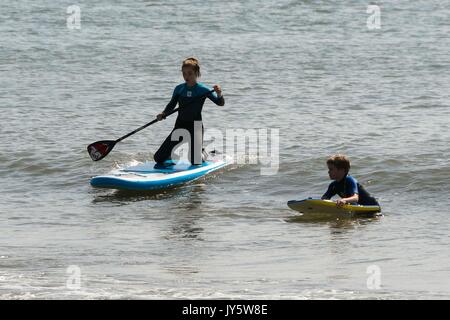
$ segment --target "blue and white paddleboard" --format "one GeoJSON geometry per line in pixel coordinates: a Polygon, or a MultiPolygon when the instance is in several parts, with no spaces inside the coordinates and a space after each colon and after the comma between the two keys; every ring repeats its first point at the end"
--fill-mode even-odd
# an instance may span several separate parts
{"type": "Polygon", "coordinates": [[[179,185],[196,180],[197,179],[221,168],[227,165],[227,162],[222,160],[207,161],[200,165],[192,165],[187,161],[175,161],[173,166],[159,167],[155,167],[155,162],[151,161],[122,169],[116,170],[107,175],[93,177],[90,182],[93,187],[104,188],[127,190],[157,190],[179,185]]]}

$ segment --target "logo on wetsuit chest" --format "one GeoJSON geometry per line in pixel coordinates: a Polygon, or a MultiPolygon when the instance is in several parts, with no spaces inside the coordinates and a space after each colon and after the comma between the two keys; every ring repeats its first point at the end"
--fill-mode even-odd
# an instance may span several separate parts
{"type": "Polygon", "coordinates": [[[187,91],[187,97],[192,97],[192,91],[187,91]]]}

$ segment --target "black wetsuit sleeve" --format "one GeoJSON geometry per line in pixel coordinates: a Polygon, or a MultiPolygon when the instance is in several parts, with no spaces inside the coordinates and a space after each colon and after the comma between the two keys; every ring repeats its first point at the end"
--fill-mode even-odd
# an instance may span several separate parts
{"type": "Polygon", "coordinates": [[[224,106],[225,102],[224,97],[222,96],[219,98],[215,92],[212,92],[208,93],[207,97],[213,102],[217,105],[222,106],[224,106]]]}
{"type": "Polygon", "coordinates": [[[322,197],[322,199],[327,199],[327,200],[331,199],[335,194],[336,196],[336,191],[334,187],[334,183],[331,183],[328,188],[326,192],[322,197]]]}
{"type": "Polygon", "coordinates": [[[366,191],[364,187],[358,183],[359,195],[359,199],[358,203],[362,205],[379,205],[378,201],[373,197],[370,195],[368,191],[366,191]]]}
{"type": "Polygon", "coordinates": [[[172,98],[164,110],[164,114],[165,112],[166,114],[174,109],[178,102],[179,94],[178,94],[174,91],[172,98]]]}

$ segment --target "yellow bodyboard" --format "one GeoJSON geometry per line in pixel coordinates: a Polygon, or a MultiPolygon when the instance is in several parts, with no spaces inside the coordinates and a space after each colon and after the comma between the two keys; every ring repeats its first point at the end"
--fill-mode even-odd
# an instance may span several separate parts
{"type": "Polygon", "coordinates": [[[346,204],[342,206],[338,206],[335,202],[330,200],[312,199],[305,199],[303,200],[294,200],[288,201],[287,205],[292,209],[302,213],[306,215],[315,214],[324,214],[340,216],[349,216],[349,217],[361,215],[365,216],[370,215],[376,215],[381,212],[381,207],[376,205],[365,206],[361,205],[346,204]]]}

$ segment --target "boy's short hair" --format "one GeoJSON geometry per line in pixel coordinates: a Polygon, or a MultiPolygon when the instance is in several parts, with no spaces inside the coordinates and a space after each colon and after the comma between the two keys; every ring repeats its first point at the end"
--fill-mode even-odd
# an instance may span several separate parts
{"type": "Polygon", "coordinates": [[[186,67],[191,67],[194,71],[196,73],[197,77],[199,77],[201,76],[200,69],[199,60],[194,57],[190,57],[183,60],[182,65],[182,70],[186,67]]]}
{"type": "Polygon", "coordinates": [[[347,175],[350,169],[350,161],[347,156],[340,154],[330,156],[327,160],[327,165],[332,165],[338,169],[343,169],[346,171],[347,175]]]}

